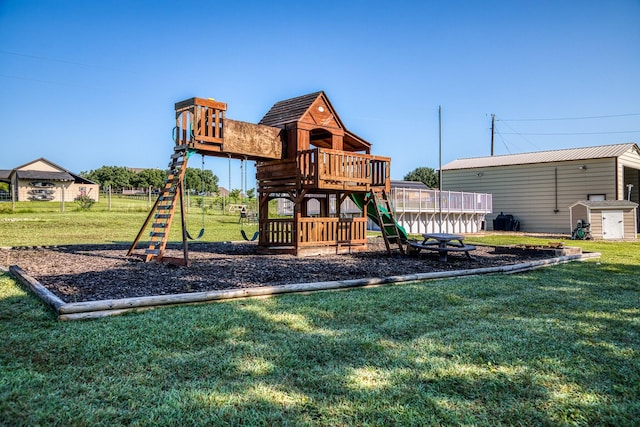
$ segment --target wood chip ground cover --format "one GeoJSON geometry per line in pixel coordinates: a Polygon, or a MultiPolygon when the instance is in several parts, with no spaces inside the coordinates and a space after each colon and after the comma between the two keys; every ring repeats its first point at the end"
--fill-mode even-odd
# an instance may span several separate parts
{"type": "MultiPolygon", "coordinates": [[[[297,257],[289,255],[258,255],[256,243],[232,242],[191,244],[190,249],[191,267],[179,267],[152,262],[144,263],[140,259],[126,256],[127,247],[122,245],[78,245],[43,248],[24,248],[0,249],[0,266],[18,265],[65,302],[76,302],[217,290],[223,290],[302,283],[390,276],[450,270],[458,270],[509,265],[553,256],[548,254],[522,252],[507,254],[497,254],[492,247],[478,246],[471,260],[463,254],[450,253],[448,263],[440,263],[436,253],[427,253],[414,256],[388,255],[381,240],[377,239],[370,243],[368,251],[349,254],[297,257]]],[[[166,252],[168,256],[182,256],[181,248],[175,247],[166,252]]]]}

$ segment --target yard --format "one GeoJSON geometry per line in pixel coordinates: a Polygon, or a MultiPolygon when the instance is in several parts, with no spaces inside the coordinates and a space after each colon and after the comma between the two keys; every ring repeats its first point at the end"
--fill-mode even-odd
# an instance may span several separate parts
{"type": "MultiPolygon", "coordinates": [[[[57,322],[42,303],[19,287],[7,274],[0,274],[0,425],[452,425],[636,425],[640,415],[640,248],[638,243],[581,242],[570,242],[603,254],[599,260],[567,264],[520,274],[471,277],[361,289],[168,308],[85,322],[57,322]]],[[[131,241],[147,212],[135,212],[4,213],[0,215],[0,246],[66,243],[103,243],[131,241]]],[[[210,216],[205,221],[219,240],[238,233],[235,218],[210,216]]],[[[548,243],[548,239],[499,235],[467,239],[487,243],[548,243]]]]}

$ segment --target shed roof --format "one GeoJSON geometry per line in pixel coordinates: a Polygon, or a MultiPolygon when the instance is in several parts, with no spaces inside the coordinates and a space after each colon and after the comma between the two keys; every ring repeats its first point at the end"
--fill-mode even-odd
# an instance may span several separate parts
{"type": "Polygon", "coordinates": [[[451,162],[442,167],[443,170],[469,169],[476,168],[527,164],[556,162],[619,157],[631,149],[636,149],[640,154],[640,149],[636,143],[628,143],[588,147],[545,151],[515,154],[458,159],[451,162]]]}
{"type": "Polygon", "coordinates": [[[0,169],[0,180],[8,180],[12,171],[13,170],[8,170],[0,169]]]}
{"type": "Polygon", "coordinates": [[[576,202],[570,206],[570,208],[580,204],[590,208],[610,209],[623,208],[635,208],[639,205],[634,202],[626,200],[582,200],[576,202]]]}

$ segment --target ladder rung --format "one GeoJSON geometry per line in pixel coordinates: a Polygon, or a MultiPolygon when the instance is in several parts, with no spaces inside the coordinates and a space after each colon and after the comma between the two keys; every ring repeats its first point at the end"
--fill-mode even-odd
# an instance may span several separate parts
{"type": "Polygon", "coordinates": [[[173,204],[169,204],[171,205],[158,205],[157,208],[159,210],[169,210],[173,208],[173,204]]]}
{"type": "Polygon", "coordinates": [[[171,218],[171,214],[156,214],[155,217],[157,219],[167,219],[171,218]]]}
{"type": "Polygon", "coordinates": [[[155,237],[165,237],[166,235],[166,233],[164,232],[157,232],[153,231],[149,234],[152,238],[155,237]]]}
{"type": "Polygon", "coordinates": [[[155,223],[150,227],[154,228],[158,228],[162,229],[167,227],[167,223],[155,223]]]}
{"type": "Polygon", "coordinates": [[[186,150],[187,146],[183,144],[184,145],[177,145],[174,147],[174,151],[182,151],[186,150]]]}
{"type": "Polygon", "coordinates": [[[146,249],[145,252],[145,254],[152,255],[158,255],[160,254],[160,250],[158,249],[146,249]]]}

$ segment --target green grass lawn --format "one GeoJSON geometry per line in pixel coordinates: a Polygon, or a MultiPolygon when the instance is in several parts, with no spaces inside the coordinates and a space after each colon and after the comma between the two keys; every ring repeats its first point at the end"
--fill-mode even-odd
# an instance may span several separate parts
{"type": "MultiPolygon", "coordinates": [[[[107,211],[107,203],[104,199],[88,211],[79,210],[74,203],[66,203],[64,213],[59,208],[61,204],[50,202],[18,202],[16,211],[12,213],[10,203],[0,204],[0,246],[43,246],[60,244],[87,243],[113,243],[132,242],[143,224],[149,212],[148,201],[143,199],[113,198],[111,211],[107,211]]],[[[242,240],[238,213],[223,212],[209,208],[205,210],[204,221],[205,232],[203,240],[208,241],[242,240]]],[[[203,225],[202,209],[194,205],[190,209],[187,215],[187,227],[191,235],[196,236],[203,225]]],[[[170,241],[181,242],[181,233],[180,218],[178,209],[170,235],[170,241]]],[[[257,229],[257,225],[246,225],[246,232],[250,237],[257,229]]],[[[144,233],[142,241],[148,237],[148,233],[144,233]]]]}
{"type": "MultiPolygon", "coordinates": [[[[58,322],[41,302],[22,290],[6,273],[0,276],[0,425],[324,425],[328,426],[449,425],[597,425],[634,426],[640,418],[640,244],[634,243],[580,242],[570,242],[603,254],[600,260],[566,264],[519,274],[473,277],[360,289],[167,308],[90,321],[58,322]]],[[[127,226],[127,221],[80,214],[69,220],[67,213],[42,216],[43,225],[25,227],[20,238],[24,245],[57,243],[55,231],[42,241],[36,234],[51,227],[61,236],[92,223],[110,237],[102,241],[132,240],[129,231],[112,229],[127,226]]],[[[491,236],[469,240],[488,243],[523,243],[523,237],[491,236]]],[[[0,246],[5,245],[5,232],[30,221],[15,221],[10,226],[0,221],[0,246]]],[[[132,215],[134,235],[144,218],[145,212],[132,215]]],[[[526,239],[526,243],[547,243],[544,239],[526,239]]]]}

